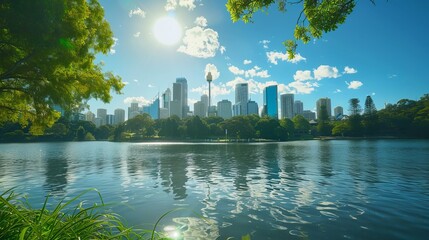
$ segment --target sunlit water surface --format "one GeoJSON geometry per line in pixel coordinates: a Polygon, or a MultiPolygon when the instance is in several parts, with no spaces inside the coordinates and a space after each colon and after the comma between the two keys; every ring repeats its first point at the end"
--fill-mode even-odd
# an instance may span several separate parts
{"type": "MultiPolygon", "coordinates": [[[[162,220],[158,229],[185,239],[224,239],[231,237],[238,239],[247,234],[256,239],[425,239],[429,233],[429,140],[363,140],[359,141],[303,141],[280,143],[220,144],[172,143],[132,143],[86,142],[18,144],[0,144],[0,192],[16,186],[15,192],[28,194],[30,203],[37,208],[41,206],[45,197],[49,192],[56,199],[69,199],[90,188],[98,188],[105,202],[114,203],[112,210],[122,215],[128,224],[149,229],[166,212],[177,209],[162,220]]],[[[80,198],[90,203],[99,201],[97,192],[91,192],[80,198]]]]}

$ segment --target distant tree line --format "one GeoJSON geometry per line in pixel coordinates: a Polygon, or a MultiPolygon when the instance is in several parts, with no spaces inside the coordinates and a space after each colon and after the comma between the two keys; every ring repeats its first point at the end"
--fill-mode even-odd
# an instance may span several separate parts
{"type": "Polygon", "coordinates": [[[65,118],[61,118],[50,128],[45,131],[44,135],[38,136],[30,135],[31,124],[24,128],[18,123],[4,123],[0,128],[0,142],[50,141],[83,141],[100,140],[123,141],[160,140],[181,140],[185,139],[192,140],[215,139],[241,140],[258,139],[278,140],[283,141],[287,140],[304,139],[321,136],[368,137],[385,136],[423,138],[429,138],[429,94],[426,94],[417,101],[404,99],[395,104],[386,105],[384,109],[377,111],[370,95],[366,98],[363,109],[358,98],[352,98],[349,102],[349,115],[342,120],[331,120],[324,106],[316,125],[311,125],[309,121],[299,114],[292,119],[285,118],[280,120],[267,117],[260,117],[256,115],[238,116],[228,119],[217,117],[202,118],[195,116],[184,119],[173,116],[166,119],[153,120],[148,114],[139,115],[119,125],[104,125],[97,128],[92,122],[84,121],[70,121],[65,118]]]}

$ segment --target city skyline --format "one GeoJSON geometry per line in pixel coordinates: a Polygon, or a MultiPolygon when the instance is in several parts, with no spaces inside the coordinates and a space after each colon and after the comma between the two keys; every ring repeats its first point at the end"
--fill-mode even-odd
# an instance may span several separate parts
{"type": "Polygon", "coordinates": [[[99,101],[90,100],[91,111],[95,112],[97,108],[105,108],[112,112],[117,108],[127,108],[132,101],[136,101],[140,104],[148,103],[154,96],[165,91],[177,77],[183,76],[187,79],[188,89],[188,105],[192,108],[202,94],[207,94],[208,86],[206,79],[207,72],[211,71],[213,76],[211,101],[213,105],[225,98],[234,103],[234,86],[238,83],[249,83],[249,98],[258,103],[261,109],[263,101],[263,90],[267,85],[278,84],[278,96],[285,93],[294,93],[295,97],[304,103],[306,109],[316,111],[316,101],[320,98],[329,97],[332,101],[332,107],[339,106],[347,109],[349,99],[358,97],[362,104],[368,94],[373,97],[377,109],[382,109],[385,103],[394,103],[403,98],[417,100],[428,90],[425,84],[425,52],[429,52],[427,44],[429,37],[423,34],[417,35],[411,33],[428,28],[429,24],[423,17],[429,3],[423,2],[409,4],[394,2],[380,2],[375,6],[369,2],[360,2],[345,23],[334,32],[326,34],[322,38],[305,45],[299,44],[295,60],[287,60],[284,47],[281,42],[291,37],[297,14],[297,8],[291,7],[285,15],[274,8],[268,9],[269,15],[255,14],[254,24],[232,23],[222,1],[187,1],[189,5],[183,4],[168,6],[167,1],[138,1],[116,2],[101,0],[101,4],[114,33],[116,43],[107,56],[98,56],[98,61],[103,62],[103,69],[110,70],[121,76],[126,85],[121,96],[114,94],[110,104],[104,104],[99,101]],[[156,22],[167,15],[178,23],[178,42],[168,43],[160,41],[162,30],[156,22]],[[276,22],[282,23],[280,31],[276,22]],[[409,17],[397,19],[398,15],[409,17]],[[403,61],[410,57],[414,61],[403,61]],[[202,45],[196,43],[208,43],[202,45]]]}

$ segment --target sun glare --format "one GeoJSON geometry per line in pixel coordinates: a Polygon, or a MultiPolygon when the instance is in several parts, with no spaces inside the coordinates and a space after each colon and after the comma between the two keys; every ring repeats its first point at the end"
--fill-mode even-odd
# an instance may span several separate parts
{"type": "Polygon", "coordinates": [[[177,20],[173,17],[165,16],[166,17],[159,18],[155,23],[153,30],[154,35],[158,42],[159,42],[166,45],[173,45],[177,43],[180,39],[182,35],[182,32],[181,27],[177,20]]]}

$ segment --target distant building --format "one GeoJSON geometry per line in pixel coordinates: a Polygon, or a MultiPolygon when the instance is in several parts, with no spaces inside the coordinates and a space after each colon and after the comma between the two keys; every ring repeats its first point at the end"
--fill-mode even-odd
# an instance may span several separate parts
{"type": "Polygon", "coordinates": [[[218,116],[217,110],[216,106],[209,106],[208,115],[210,117],[218,116]]]}
{"type": "Polygon", "coordinates": [[[85,120],[88,121],[95,123],[95,114],[90,111],[89,111],[84,115],[86,115],[85,120]]]}
{"type": "Polygon", "coordinates": [[[277,85],[272,85],[274,86],[269,86],[265,88],[263,94],[264,106],[266,115],[272,118],[278,119],[278,106],[277,89],[277,85]]]}
{"type": "Polygon", "coordinates": [[[97,128],[101,126],[102,126],[103,121],[102,120],[101,118],[96,117],[94,120],[94,124],[95,124],[97,128]]]}
{"type": "Polygon", "coordinates": [[[160,118],[166,117],[164,118],[168,118],[170,114],[170,109],[171,95],[171,91],[168,87],[167,89],[162,95],[162,108],[163,108],[167,110],[167,112],[164,111],[166,110],[162,110],[163,114],[162,113],[162,117],[160,115],[160,118]],[[165,115],[166,114],[168,115],[165,115]]]}
{"type": "Polygon", "coordinates": [[[313,120],[317,119],[316,118],[316,113],[312,111],[308,110],[304,110],[302,116],[308,120],[308,121],[313,120]]]}
{"type": "Polygon", "coordinates": [[[182,106],[182,114],[181,118],[183,118],[187,117],[187,113],[189,112],[188,99],[188,90],[187,79],[183,77],[179,78],[176,78],[176,82],[177,84],[181,84],[181,94],[180,98],[182,106]]]}
{"type": "Polygon", "coordinates": [[[328,117],[329,119],[332,115],[331,106],[331,99],[329,98],[320,98],[316,103],[317,115],[317,119],[319,119],[321,115],[321,110],[322,106],[325,106],[327,111],[328,117]]]}
{"type": "Polygon", "coordinates": [[[222,100],[217,103],[217,116],[221,117],[224,119],[228,119],[232,117],[232,103],[228,100],[222,100]]]}
{"type": "Polygon", "coordinates": [[[205,117],[208,116],[208,109],[209,99],[208,95],[205,94],[201,96],[201,102],[203,103],[205,112],[205,117]]]}
{"type": "Polygon", "coordinates": [[[107,109],[97,109],[97,118],[101,119],[101,125],[106,125],[107,109]]]}
{"type": "Polygon", "coordinates": [[[194,116],[199,116],[201,118],[206,117],[207,111],[205,107],[205,104],[201,101],[196,101],[198,102],[194,103],[194,116]]]}
{"type": "Polygon", "coordinates": [[[281,117],[283,118],[287,118],[292,119],[294,115],[294,94],[282,94],[280,97],[281,113],[281,117]]]}
{"type": "Polygon", "coordinates": [[[116,125],[123,123],[125,120],[125,110],[120,108],[114,110],[114,120],[113,124],[116,125]]]}
{"type": "Polygon", "coordinates": [[[298,100],[297,99],[294,103],[294,112],[293,116],[300,115],[304,114],[303,113],[303,102],[302,102],[298,100]]]}
{"type": "Polygon", "coordinates": [[[248,94],[248,84],[246,83],[240,83],[235,85],[235,97],[234,112],[234,116],[243,115],[247,115],[248,113],[247,108],[247,104],[249,99],[248,94]]]}
{"type": "Polygon", "coordinates": [[[128,107],[128,120],[131,119],[140,114],[140,109],[138,105],[138,103],[134,102],[132,104],[131,102],[131,107],[128,107]]]}
{"type": "Polygon", "coordinates": [[[341,106],[338,106],[334,108],[334,119],[337,120],[341,120],[343,117],[344,116],[343,109],[341,106]]]}
{"type": "Polygon", "coordinates": [[[170,116],[170,112],[169,109],[165,108],[160,108],[160,119],[166,119],[170,116]]]}
{"type": "Polygon", "coordinates": [[[106,124],[109,125],[113,125],[114,123],[114,115],[112,114],[107,114],[106,117],[106,124]]]}
{"type": "Polygon", "coordinates": [[[183,118],[183,108],[182,93],[183,95],[182,88],[182,84],[178,83],[173,83],[173,99],[171,103],[170,101],[170,116],[175,115],[176,115],[180,118],[183,118]],[[173,109],[172,102],[174,102],[174,105],[175,109],[173,109]],[[174,114],[172,113],[173,111],[174,113],[174,114]],[[181,109],[176,109],[179,108],[181,109]]]}
{"type": "Polygon", "coordinates": [[[259,117],[259,109],[258,105],[255,101],[249,100],[247,104],[248,115],[258,115],[259,117]]]}

